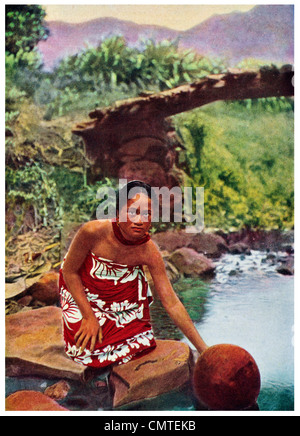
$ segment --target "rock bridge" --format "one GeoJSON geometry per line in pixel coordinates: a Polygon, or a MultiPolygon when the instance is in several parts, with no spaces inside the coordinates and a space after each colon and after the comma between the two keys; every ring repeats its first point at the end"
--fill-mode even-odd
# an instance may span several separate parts
{"type": "Polygon", "coordinates": [[[170,118],[174,115],[220,100],[237,100],[284,96],[289,97],[294,95],[293,77],[294,75],[292,65],[287,65],[279,69],[275,67],[264,67],[257,71],[229,70],[226,74],[210,75],[203,79],[155,94],[142,94],[136,98],[116,102],[113,106],[102,109],[97,109],[89,113],[90,120],[74,126],[73,133],[82,137],[85,144],[87,158],[92,162],[92,179],[96,180],[105,177],[124,178],[128,180],[139,179],[158,187],[166,186],[170,189],[174,186],[181,186],[183,170],[179,162],[179,150],[184,148],[177,136],[170,118]]]}

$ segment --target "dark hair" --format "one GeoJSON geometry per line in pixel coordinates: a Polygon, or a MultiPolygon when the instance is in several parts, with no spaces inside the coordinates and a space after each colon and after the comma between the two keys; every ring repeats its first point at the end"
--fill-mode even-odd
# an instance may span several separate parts
{"type": "Polygon", "coordinates": [[[126,197],[128,201],[130,190],[133,188],[141,188],[139,189],[135,189],[136,192],[142,192],[144,193],[146,191],[149,198],[151,199],[152,197],[152,193],[151,186],[148,184],[144,182],[138,180],[134,180],[129,182],[120,189],[116,191],[116,211],[119,212],[119,201],[120,197],[126,193],[126,197]]]}

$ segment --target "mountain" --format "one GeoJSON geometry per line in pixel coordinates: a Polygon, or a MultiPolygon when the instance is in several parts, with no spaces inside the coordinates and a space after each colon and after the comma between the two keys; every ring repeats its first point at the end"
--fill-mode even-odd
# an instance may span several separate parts
{"type": "Polygon", "coordinates": [[[294,10],[293,5],[259,5],[244,14],[239,12],[223,15],[215,15],[197,26],[185,32],[181,41],[184,47],[192,48],[203,55],[219,57],[227,59],[231,65],[235,64],[246,58],[254,58],[274,62],[293,63],[294,57],[294,10]]]}
{"type": "Polygon", "coordinates": [[[120,20],[113,18],[101,18],[77,24],[71,24],[59,21],[46,22],[51,34],[46,41],[41,41],[37,46],[43,56],[45,69],[50,70],[54,68],[60,60],[69,55],[74,55],[88,46],[96,46],[106,38],[115,35],[122,35],[129,45],[135,47],[140,47],[142,40],[150,39],[159,42],[165,39],[173,40],[178,39],[180,47],[193,49],[201,55],[215,57],[226,60],[231,67],[246,58],[254,58],[276,63],[294,63],[294,5],[259,5],[244,13],[234,12],[229,14],[215,15],[196,26],[186,31],[179,31],[159,26],[140,25],[133,22],[120,20]]]}
{"type": "Polygon", "coordinates": [[[173,40],[179,36],[180,32],[170,29],[158,26],[152,26],[140,25],[129,21],[125,21],[113,18],[100,18],[86,22],[73,24],[57,21],[53,21],[45,23],[50,31],[50,35],[46,41],[40,41],[38,45],[39,50],[43,56],[44,64],[45,69],[49,70],[53,69],[61,59],[67,56],[75,54],[82,50],[88,46],[96,46],[105,39],[114,35],[123,36],[130,46],[137,47],[141,45],[141,41],[151,39],[155,41],[161,41],[166,39],[173,40]]]}

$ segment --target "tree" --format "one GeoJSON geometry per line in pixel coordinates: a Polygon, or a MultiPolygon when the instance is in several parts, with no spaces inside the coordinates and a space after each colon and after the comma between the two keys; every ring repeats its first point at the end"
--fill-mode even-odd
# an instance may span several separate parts
{"type": "Polygon", "coordinates": [[[46,13],[40,5],[6,5],[6,21],[5,26],[6,48],[6,52],[15,55],[21,50],[25,52],[32,51],[40,40],[47,39],[49,31],[44,24],[44,20],[46,13]]]}

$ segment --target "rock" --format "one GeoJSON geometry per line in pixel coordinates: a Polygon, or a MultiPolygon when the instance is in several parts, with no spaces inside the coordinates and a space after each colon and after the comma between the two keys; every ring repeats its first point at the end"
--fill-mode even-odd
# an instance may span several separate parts
{"type": "Polygon", "coordinates": [[[26,290],[26,285],[25,278],[21,276],[18,280],[12,283],[5,283],[5,299],[9,299],[14,298],[18,296],[21,298],[25,294],[26,290]]]}
{"type": "Polygon", "coordinates": [[[220,235],[212,233],[206,233],[202,232],[202,233],[191,234],[191,240],[188,245],[188,247],[192,248],[198,252],[203,254],[209,258],[220,258],[224,253],[228,252],[228,248],[226,242],[220,235]]]}
{"type": "Polygon", "coordinates": [[[30,295],[25,295],[25,296],[17,300],[17,303],[22,306],[28,306],[32,303],[33,299],[34,298],[30,295]]]}
{"type": "Polygon", "coordinates": [[[228,249],[230,254],[242,254],[251,255],[251,251],[248,245],[244,243],[240,242],[239,242],[237,243],[236,243],[229,245],[228,249]]]}
{"type": "Polygon", "coordinates": [[[292,246],[294,242],[294,231],[281,231],[276,229],[267,231],[266,230],[262,230],[242,229],[241,231],[229,233],[228,235],[223,235],[227,242],[229,246],[233,244],[238,242],[242,242],[246,244],[251,250],[269,250],[277,252],[278,251],[283,251],[285,246],[289,245],[292,246]]]}
{"type": "Polygon", "coordinates": [[[189,382],[193,364],[193,358],[192,353],[188,345],[178,341],[168,340],[157,340],[157,347],[149,353],[139,358],[122,365],[113,368],[109,381],[110,387],[114,393],[113,398],[113,407],[115,408],[129,403],[154,397],[180,387],[189,382]]]}
{"type": "Polygon", "coordinates": [[[174,264],[178,271],[188,277],[197,277],[212,276],[215,270],[215,266],[211,260],[207,258],[202,254],[198,253],[194,250],[186,247],[182,247],[170,255],[169,261],[174,264]]]}
{"type": "Polygon", "coordinates": [[[283,249],[284,251],[290,255],[294,254],[294,247],[291,245],[286,245],[288,246],[284,246],[283,249]]]}
{"type": "Polygon", "coordinates": [[[102,380],[96,380],[94,384],[97,389],[98,392],[101,393],[106,393],[108,391],[108,387],[106,381],[102,380]]]}
{"type": "Polygon", "coordinates": [[[12,394],[6,398],[6,406],[5,404],[6,411],[67,411],[69,410],[61,406],[54,400],[40,392],[27,390],[21,390],[23,391],[18,391],[12,394]]]}
{"type": "Polygon", "coordinates": [[[269,261],[273,262],[274,261],[277,259],[277,255],[274,253],[268,253],[266,257],[266,260],[269,261]]]}
{"type": "Polygon", "coordinates": [[[172,252],[179,248],[185,247],[192,248],[196,251],[203,254],[207,257],[212,258],[219,258],[223,253],[228,252],[227,244],[224,238],[217,234],[200,232],[202,233],[189,233],[184,230],[180,230],[176,231],[169,231],[156,233],[152,236],[152,240],[158,245],[161,250],[165,250],[172,252]]]}
{"type": "Polygon", "coordinates": [[[170,262],[169,262],[167,258],[165,259],[164,259],[167,275],[171,283],[173,283],[180,279],[181,275],[177,268],[170,262]]]}
{"type": "Polygon", "coordinates": [[[294,275],[294,258],[292,257],[290,257],[285,261],[278,267],[276,269],[277,272],[283,275],[294,275]]]}
{"type": "Polygon", "coordinates": [[[44,394],[51,398],[55,400],[61,400],[65,398],[68,394],[71,388],[69,384],[66,381],[62,380],[49,387],[44,391],[44,394]]]}
{"type": "Polygon", "coordinates": [[[67,357],[64,350],[64,345],[62,329],[61,309],[53,306],[49,306],[42,308],[24,312],[15,313],[6,317],[6,376],[25,376],[29,375],[36,376],[62,378],[67,378],[76,380],[83,379],[86,368],[82,365],[76,363],[67,357]]]}
{"type": "Polygon", "coordinates": [[[58,284],[59,274],[54,271],[50,271],[43,275],[40,279],[27,289],[27,293],[33,297],[33,299],[46,304],[47,305],[51,305],[57,303],[59,300],[59,288],[58,284]]]}
{"type": "Polygon", "coordinates": [[[168,177],[165,170],[157,163],[149,160],[142,160],[144,161],[129,162],[123,165],[120,169],[118,175],[120,179],[135,180],[142,180],[152,186],[168,186],[168,177]]]}

